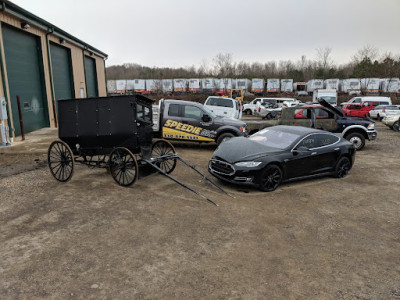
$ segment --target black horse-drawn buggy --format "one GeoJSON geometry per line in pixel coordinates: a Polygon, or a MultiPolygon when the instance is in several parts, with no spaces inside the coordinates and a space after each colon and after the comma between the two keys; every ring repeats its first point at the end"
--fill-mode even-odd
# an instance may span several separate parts
{"type": "Polygon", "coordinates": [[[122,186],[131,186],[139,176],[139,173],[147,174],[157,172],[161,173],[191,191],[215,204],[212,200],[169,175],[174,169],[178,160],[190,167],[223,192],[228,193],[190,164],[177,155],[173,145],[166,140],[160,139],[153,142],[152,133],[152,100],[140,95],[133,95],[129,96],[117,96],[82,99],[71,99],[58,101],[59,140],[52,142],[48,151],[48,163],[51,173],[57,181],[64,182],[70,180],[73,174],[75,163],[80,163],[95,168],[103,168],[107,169],[115,181],[122,186]]]}

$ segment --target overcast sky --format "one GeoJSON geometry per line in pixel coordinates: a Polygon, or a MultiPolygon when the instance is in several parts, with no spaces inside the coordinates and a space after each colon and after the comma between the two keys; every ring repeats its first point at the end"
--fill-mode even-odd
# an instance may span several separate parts
{"type": "Polygon", "coordinates": [[[110,1],[96,0],[72,0],[66,1],[44,0],[13,0],[16,4],[62,29],[109,55],[106,66],[127,63],[137,63],[145,66],[176,67],[195,65],[197,68],[204,60],[211,64],[214,57],[219,53],[232,53],[234,61],[261,62],[287,60],[298,61],[303,54],[309,59],[316,59],[316,48],[332,47],[332,58],[336,64],[347,63],[356,51],[366,45],[376,46],[382,53],[400,54],[400,0],[229,0],[116,0],[110,1]]]}

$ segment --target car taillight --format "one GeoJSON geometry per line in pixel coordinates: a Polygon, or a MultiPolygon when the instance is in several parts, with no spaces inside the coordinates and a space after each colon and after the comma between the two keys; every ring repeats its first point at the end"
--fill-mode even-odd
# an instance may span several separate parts
{"type": "Polygon", "coordinates": [[[259,113],[261,111],[261,107],[259,107],[258,110],[259,113]]]}
{"type": "Polygon", "coordinates": [[[385,113],[385,109],[383,109],[382,112],[385,113]]]}

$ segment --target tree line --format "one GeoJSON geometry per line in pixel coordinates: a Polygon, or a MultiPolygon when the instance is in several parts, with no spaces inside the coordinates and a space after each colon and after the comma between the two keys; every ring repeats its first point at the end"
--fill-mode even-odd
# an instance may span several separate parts
{"type": "Polygon", "coordinates": [[[342,79],[349,78],[369,78],[374,77],[383,78],[400,77],[400,55],[395,55],[388,53],[380,55],[378,50],[374,47],[368,45],[358,50],[352,57],[351,62],[341,65],[336,65],[331,58],[332,48],[328,47],[316,49],[316,59],[308,59],[305,55],[301,56],[299,60],[295,61],[288,60],[279,62],[271,61],[265,63],[257,62],[252,63],[242,62],[234,62],[232,53],[220,53],[215,56],[210,64],[204,60],[199,67],[191,66],[187,67],[173,68],[148,67],[133,63],[128,63],[121,65],[110,66],[106,68],[107,80],[130,79],[161,79],[184,78],[203,78],[207,77],[228,78],[288,78],[292,79],[296,82],[301,81],[307,81],[311,79],[317,79],[338,78],[342,79]]]}

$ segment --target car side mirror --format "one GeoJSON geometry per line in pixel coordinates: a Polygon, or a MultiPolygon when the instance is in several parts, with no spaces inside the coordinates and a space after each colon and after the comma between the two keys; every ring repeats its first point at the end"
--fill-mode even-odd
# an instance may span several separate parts
{"type": "Polygon", "coordinates": [[[211,121],[211,117],[207,114],[204,114],[202,117],[202,121],[205,122],[210,122],[211,121]]]}

